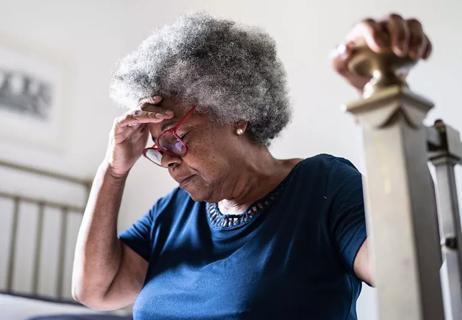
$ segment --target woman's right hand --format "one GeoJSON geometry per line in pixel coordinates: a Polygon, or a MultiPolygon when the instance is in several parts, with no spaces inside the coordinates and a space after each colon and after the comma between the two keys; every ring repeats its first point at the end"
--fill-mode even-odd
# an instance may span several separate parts
{"type": "Polygon", "coordinates": [[[149,136],[148,123],[159,123],[174,116],[173,112],[158,106],[162,99],[159,95],[154,97],[141,100],[139,106],[134,110],[130,110],[124,115],[115,119],[111,130],[109,134],[109,141],[106,153],[105,160],[113,176],[118,177],[125,177],[141,155],[146,145],[149,136]],[[149,105],[149,111],[142,111],[141,106],[149,105]]]}

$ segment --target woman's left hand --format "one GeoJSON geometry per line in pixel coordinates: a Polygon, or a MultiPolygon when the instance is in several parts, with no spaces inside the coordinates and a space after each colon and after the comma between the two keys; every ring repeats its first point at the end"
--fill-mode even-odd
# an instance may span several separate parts
{"type": "Polygon", "coordinates": [[[397,55],[401,57],[409,57],[414,60],[426,59],[430,56],[432,49],[432,45],[428,37],[424,32],[421,23],[415,19],[403,19],[399,14],[390,14],[386,19],[378,20],[368,18],[358,23],[347,36],[345,42],[339,46],[332,55],[331,60],[332,67],[337,72],[356,88],[362,92],[364,86],[370,79],[353,74],[347,69],[348,64],[351,59],[357,44],[364,41],[370,49],[376,52],[380,52],[385,49],[390,49],[397,55]]]}

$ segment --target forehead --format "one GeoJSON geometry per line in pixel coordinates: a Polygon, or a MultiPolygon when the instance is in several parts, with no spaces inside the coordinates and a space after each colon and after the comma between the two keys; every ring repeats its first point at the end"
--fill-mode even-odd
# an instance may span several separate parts
{"type": "Polygon", "coordinates": [[[174,112],[174,117],[170,119],[167,119],[159,123],[152,123],[148,125],[150,131],[153,137],[157,137],[160,133],[168,129],[178,126],[179,129],[184,128],[188,128],[192,127],[199,126],[203,128],[207,127],[208,123],[210,123],[210,119],[206,115],[200,114],[196,112],[192,112],[181,124],[179,122],[186,116],[187,112],[191,110],[192,106],[188,106],[187,109],[175,107],[175,111],[171,109],[167,109],[174,112]]]}

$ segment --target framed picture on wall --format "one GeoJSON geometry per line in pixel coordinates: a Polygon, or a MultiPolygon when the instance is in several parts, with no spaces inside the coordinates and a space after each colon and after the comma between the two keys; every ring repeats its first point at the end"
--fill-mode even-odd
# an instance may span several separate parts
{"type": "Polygon", "coordinates": [[[22,143],[26,145],[58,150],[64,145],[63,136],[63,114],[62,97],[63,81],[62,70],[58,63],[54,63],[30,52],[26,52],[0,46],[0,139],[15,143],[22,143]]]}

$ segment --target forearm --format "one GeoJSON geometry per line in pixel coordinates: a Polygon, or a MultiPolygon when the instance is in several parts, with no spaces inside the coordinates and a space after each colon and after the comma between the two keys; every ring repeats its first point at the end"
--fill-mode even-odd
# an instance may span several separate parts
{"type": "Polygon", "coordinates": [[[121,243],[117,236],[117,219],[124,188],[126,177],[117,177],[112,174],[107,164],[103,163],[99,167],[93,183],[79,232],[75,252],[72,285],[73,297],[80,301],[88,299],[93,300],[103,298],[105,293],[116,275],[121,262],[121,243]]]}

